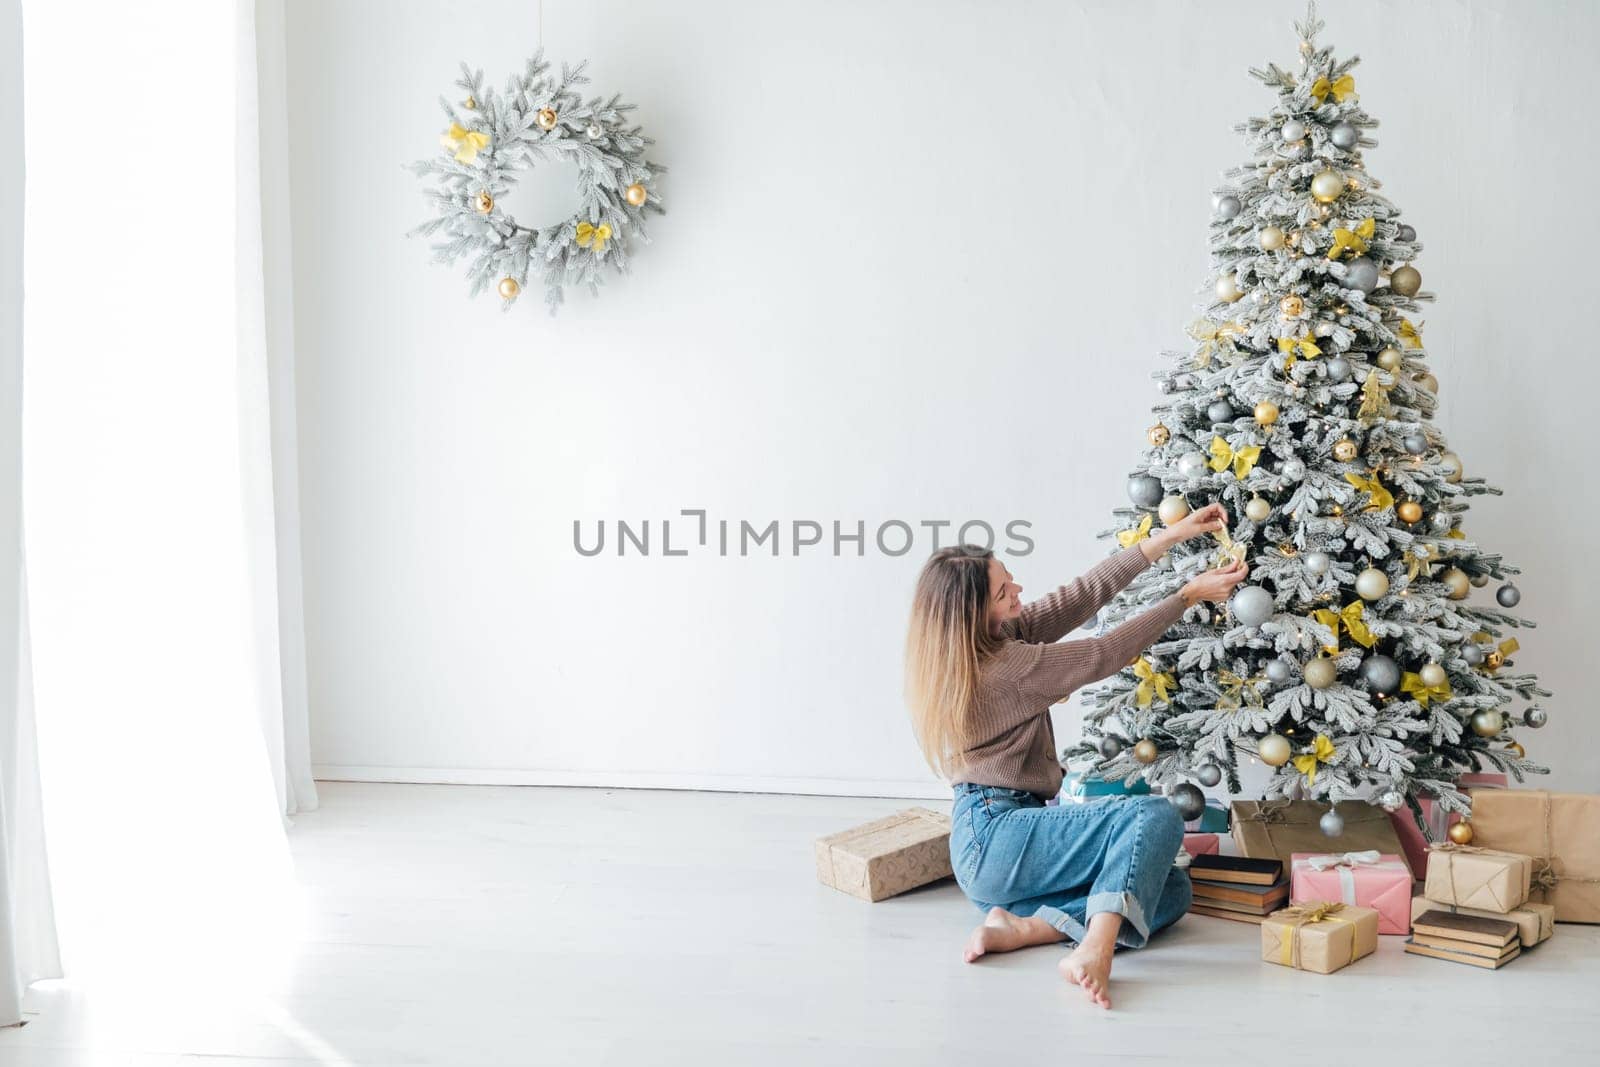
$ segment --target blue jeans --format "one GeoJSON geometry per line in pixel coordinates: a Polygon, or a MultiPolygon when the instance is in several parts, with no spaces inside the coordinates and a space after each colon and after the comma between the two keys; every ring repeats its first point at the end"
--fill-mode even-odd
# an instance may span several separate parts
{"type": "Polygon", "coordinates": [[[1083,941],[1089,916],[1106,911],[1124,917],[1117,944],[1141,948],[1152,934],[1176,921],[1190,908],[1191,888],[1186,870],[1173,866],[1185,829],[1176,809],[1164,796],[1108,797],[1088,803],[1047,806],[1036,795],[1016,789],[963,783],[956,786],[949,851],[957,883],[977,907],[985,910],[998,905],[1019,916],[1038,915],[1076,943],[1083,941]]]}

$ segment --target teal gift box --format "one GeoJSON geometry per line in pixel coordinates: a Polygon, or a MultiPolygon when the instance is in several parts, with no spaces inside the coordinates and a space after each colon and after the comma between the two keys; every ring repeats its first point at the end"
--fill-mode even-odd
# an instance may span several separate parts
{"type": "Polygon", "coordinates": [[[1186,830],[1193,832],[1229,833],[1229,822],[1228,811],[1208,802],[1199,818],[1186,823],[1186,830]]]}
{"type": "Polygon", "coordinates": [[[1094,778],[1085,779],[1083,774],[1072,773],[1065,776],[1059,795],[1061,803],[1082,803],[1099,797],[1150,795],[1151,789],[1147,782],[1139,778],[1131,787],[1120,780],[1104,781],[1094,778]]]}

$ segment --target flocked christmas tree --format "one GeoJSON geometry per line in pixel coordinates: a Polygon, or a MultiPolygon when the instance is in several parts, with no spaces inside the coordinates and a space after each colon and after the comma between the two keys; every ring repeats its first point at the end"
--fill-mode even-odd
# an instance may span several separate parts
{"type": "MultiPolygon", "coordinates": [[[[1215,297],[1190,332],[1196,344],[1157,375],[1163,395],[1141,464],[1128,482],[1132,507],[1116,509],[1124,529],[1107,532],[1125,545],[1211,501],[1222,501],[1231,520],[1219,543],[1178,545],[1107,606],[1102,625],[1111,627],[1232,554],[1245,558],[1251,574],[1226,605],[1193,607],[1148,653],[1108,682],[1089,690],[1084,742],[1065,755],[1106,779],[1143,777],[1167,788],[1189,818],[1204,800],[1194,783],[1240,791],[1239,765],[1255,758],[1274,768],[1266,792],[1338,801],[1367,796],[1391,811],[1431,795],[1445,812],[1470,810],[1457,778],[1487,765],[1517,777],[1546,770],[1528,761],[1510,733],[1515,701],[1528,728],[1546,721],[1535,676],[1513,672],[1511,628],[1533,625],[1507,612],[1520,598],[1506,578],[1518,570],[1477,545],[1461,528],[1468,497],[1500,490],[1468,475],[1431,420],[1439,402],[1417,312],[1427,293],[1413,264],[1423,247],[1363,164],[1377,122],[1358,103],[1352,57],[1340,60],[1314,40],[1321,27],[1312,8],[1301,24],[1298,70],[1252,70],[1277,96],[1269,114],[1239,125],[1253,156],[1216,192],[1210,242],[1215,297]],[[1494,581],[1494,596],[1471,594],[1494,581]]],[[[1324,817],[1324,830],[1338,832],[1338,814],[1324,817]]]]}

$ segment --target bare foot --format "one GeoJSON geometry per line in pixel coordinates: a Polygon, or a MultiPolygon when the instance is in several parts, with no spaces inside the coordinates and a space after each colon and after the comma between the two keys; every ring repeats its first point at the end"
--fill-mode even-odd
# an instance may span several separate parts
{"type": "Polygon", "coordinates": [[[1019,917],[998,906],[990,910],[983,923],[974,930],[964,950],[964,961],[971,963],[987,953],[1007,952],[1033,945],[1052,943],[1062,940],[1063,936],[1057,929],[1038,917],[1019,917]]]}
{"type": "Polygon", "coordinates": [[[1061,960],[1058,966],[1063,978],[1083,988],[1091,1001],[1106,1009],[1112,1006],[1108,994],[1110,974],[1114,945],[1102,945],[1094,943],[1079,944],[1069,956],[1061,960]]]}

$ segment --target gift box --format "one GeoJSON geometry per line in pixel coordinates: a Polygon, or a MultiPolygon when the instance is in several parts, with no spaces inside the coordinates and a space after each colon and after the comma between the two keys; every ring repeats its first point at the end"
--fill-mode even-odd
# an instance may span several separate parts
{"type": "Polygon", "coordinates": [[[1467,908],[1431,900],[1424,896],[1415,896],[1411,903],[1411,918],[1414,922],[1424,911],[1437,910],[1474,916],[1501,919],[1515,923],[1519,929],[1520,942],[1523,947],[1530,947],[1552,936],[1556,910],[1553,905],[1529,901],[1511,911],[1503,914],[1485,909],[1467,908]]]}
{"type": "Polygon", "coordinates": [[[1185,830],[1191,833],[1223,833],[1228,831],[1228,815],[1226,810],[1218,805],[1208,802],[1205,806],[1203,812],[1198,818],[1186,821],[1185,830]]]}
{"type": "Polygon", "coordinates": [[[1375,851],[1337,854],[1321,853],[1295,853],[1291,865],[1291,904],[1337,899],[1347,905],[1358,905],[1378,912],[1378,934],[1404,935],[1410,933],[1411,905],[1413,881],[1408,867],[1397,854],[1385,855],[1375,851]]]}
{"type": "Polygon", "coordinates": [[[924,808],[913,808],[860,826],[815,840],[815,856],[819,882],[859,898],[874,902],[953,875],[949,851],[950,817],[924,808]]]}
{"type": "Polygon", "coordinates": [[[1275,799],[1262,801],[1235,801],[1231,807],[1232,823],[1231,834],[1243,856],[1258,858],[1276,858],[1288,865],[1296,852],[1311,853],[1376,851],[1384,855],[1398,855],[1402,853],[1398,837],[1387,812],[1363,802],[1345,801],[1336,808],[1344,821],[1344,832],[1334,839],[1323,835],[1319,823],[1329,807],[1325,802],[1275,799]]]}
{"type": "Polygon", "coordinates": [[[1600,923],[1600,795],[1523,790],[1471,789],[1474,844],[1525,853],[1533,857],[1535,879],[1530,899],[1554,905],[1556,921],[1600,923]]]}
{"type": "Polygon", "coordinates": [[[1332,973],[1375,951],[1377,944],[1379,915],[1374,909],[1323,901],[1298,905],[1272,913],[1262,921],[1262,959],[1270,962],[1322,974],[1332,973]]]}
{"type": "Polygon", "coordinates": [[[1152,792],[1149,784],[1142,779],[1137,779],[1130,787],[1120,779],[1106,781],[1074,773],[1065,776],[1058,795],[1062,803],[1081,803],[1103,797],[1148,795],[1152,792]]]}
{"type": "Polygon", "coordinates": [[[1445,843],[1432,846],[1428,857],[1424,896],[1439,903],[1489,910],[1503,916],[1529,899],[1533,860],[1527,855],[1473,846],[1464,846],[1445,843]]]}
{"type": "Polygon", "coordinates": [[[1206,854],[1220,854],[1220,839],[1216,833],[1185,833],[1183,837],[1183,849],[1192,856],[1206,854]]]}
{"type": "MultiPolygon", "coordinates": [[[[1450,812],[1447,817],[1437,806],[1432,797],[1418,797],[1418,802],[1421,809],[1423,823],[1428,829],[1425,834],[1407,805],[1393,812],[1390,816],[1409,866],[1413,872],[1425,872],[1427,850],[1432,841],[1443,839],[1449,825],[1459,820],[1459,815],[1450,812]]],[[[1506,787],[1508,782],[1505,774],[1484,772],[1461,775],[1456,783],[1461,787],[1506,787]]]]}

